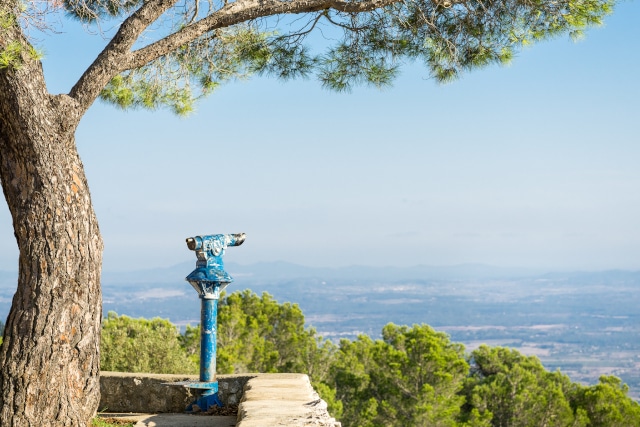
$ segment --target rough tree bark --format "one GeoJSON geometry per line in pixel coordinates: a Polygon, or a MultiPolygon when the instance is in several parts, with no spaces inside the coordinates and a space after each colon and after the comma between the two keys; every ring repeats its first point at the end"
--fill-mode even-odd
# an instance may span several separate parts
{"type": "Polygon", "coordinates": [[[19,69],[7,68],[0,70],[0,180],[13,220],[14,231],[19,249],[19,277],[0,352],[0,426],[83,426],[95,414],[99,401],[99,342],[101,318],[101,293],[99,281],[101,268],[102,240],[91,202],[82,164],[75,147],[74,134],[81,113],[76,103],[66,95],[51,96],[47,91],[40,63],[36,61],[26,61],[19,69]]]}

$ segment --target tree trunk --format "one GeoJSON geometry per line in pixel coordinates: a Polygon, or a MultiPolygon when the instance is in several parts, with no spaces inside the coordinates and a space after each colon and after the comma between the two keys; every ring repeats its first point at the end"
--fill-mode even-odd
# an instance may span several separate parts
{"type": "Polygon", "coordinates": [[[103,246],[82,165],[75,146],[74,133],[82,113],[81,109],[66,95],[51,96],[47,91],[40,63],[26,60],[22,67],[0,69],[0,182],[13,219],[14,232],[19,249],[19,277],[0,352],[0,426],[87,426],[95,413],[99,402],[99,351],[101,316],[100,272],[103,246]]]}

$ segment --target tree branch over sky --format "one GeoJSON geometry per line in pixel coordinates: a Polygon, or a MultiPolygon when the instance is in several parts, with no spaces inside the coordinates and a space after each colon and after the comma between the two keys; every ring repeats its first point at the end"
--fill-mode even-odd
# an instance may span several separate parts
{"type": "Polygon", "coordinates": [[[88,108],[109,80],[119,73],[131,67],[122,66],[130,62],[131,49],[144,31],[174,4],[176,0],[147,1],[135,12],[128,17],[120,26],[118,31],[107,46],[96,59],[71,90],[70,95],[88,108]]]}
{"type": "MultiPolygon", "coordinates": [[[[382,86],[390,84],[402,62],[422,60],[437,80],[450,81],[466,70],[491,64],[509,62],[520,46],[567,32],[577,37],[585,27],[601,23],[602,17],[611,10],[611,3],[595,1],[538,2],[514,0],[481,2],[373,0],[357,1],[298,0],[288,1],[269,0],[211,3],[201,8],[198,2],[154,1],[145,2],[123,22],[113,39],[73,88],[70,94],[83,105],[88,105],[102,90],[102,98],[123,107],[136,106],[155,108],[164,103],[180,113],[191,111],[193,101],[226,80],[257,72],[288,78],[316,73],[325,86],[337,90],[349,90],[353,84],[364,83],[382,86]],[[339,35],[326,52],[312,52],[304,42],[311,32],[303,29],[320,24],[339,35]],[[304,15],[302,30],[284,18],[279,26],[272,17],[282,15],[304,15]],[[151,25],[164,37],[144,39],[151,25]],[[105,92],[101,89],[111,81],[105,92]]],[[[78,19],[89,21],[105,19],[105,15],[121,16],[135,6],[131,2],[111,3],[74,3],[73,11],[78,19]]]]}

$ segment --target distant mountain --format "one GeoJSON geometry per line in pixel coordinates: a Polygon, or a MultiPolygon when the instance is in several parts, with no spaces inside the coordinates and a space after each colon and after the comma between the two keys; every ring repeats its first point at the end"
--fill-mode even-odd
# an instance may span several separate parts
{"type": "MultiPolygon", "coordinates": [[[[410,267],[366,266],[354,266],[334,268],[304,266],[287,262],[279,261],[243,265],[230,262],[225,264],[225,268],[235,280],[249,285],[270,283],[304,279],[340,281],[377,281],[392,282],[412,280],[477,280],[531,277],[543,274],[545,271],[496,267],[479,264],[465,264],[449,266],[428,266],[422,265],[410,267]]],[[[181,282],[195,267],[195,261],[182,263],[170,267],[126,272],[103,272],[103,284],[112,286],[151,283],[161,284],[181,282]]]]}
{"type": "Polygon", "coordinates": [[[541,278],[557,281],[561,279],[564,279],[569,282],[577,282],[585,284],[605,283],[636,283],[640,277],[640,271],[622,270],[605,270],[589,272],[581,271],[547,273],[541,276],[541,278]]]}
{"type": "MultiPolygon", "coordinates": [[[[447,266],[433,266],[421,265],[409,267],[371,266],[354,266],[333,268],[321,267],[310,267],[282,261],[264,262],[246,265],[237,264],[232,262],[226,263],[225,268],[237,282],[249,285],[282,282],[304,279],[339,281],[343,282],[362,281],[373,282],[380,281],[391,283],[401,281],[444,280],[449,281],[470,280],[537,278],[541,280],[567,280],[585,282],[596,282],[604,280],[621,282],[637,280],[640,275],[639,271],[614,270],[594,272],[546,272],[542,270],[515,268],[504,268],[481,264],[463,264],[447,266]]],[[[182,284],[185,278],[195,267],[195,261],[177,264],[169,267],[120,272],[103,271],[102,281],[105,286],[128,286],[136,284],[182,284]]],[[[0,271],[0,289],[15,288],[17,279],[17,272],[0,271]]]]}
{"type": "Polygon", "coordinates": [[[465,264],[450,266],[429,266],[421,265],[409,267],[369,266],[355,266],[332,268],[309,267],[283,262],[271,262],[246,265],[229,263],[226,268],[235,278],[251,283],[257,283],[303,279],[307,279],[351,281],[378,281],[391,282],[411,280],[460,280],[498,278],[511,278],[528,277],[545,273],[541,271],[520,269],[502,268],[478,264],[465,264]]]}
{"type": "MultiPolygon", "coordinates": [[[[228,262],[225,269],[236,279],[229,292],[249,289],[259,295],[266,290],[276,301],[296,303],[304,313],[306,321],[322,336],[337,341],[342,338],[353,339],[363,333],[378,339],[383,326],[390,322],[400,325],[427,324],[450,335],[452,340],[472,349],[483,343],[517,348],[526,354],[538,356],[549,370],[561,369],[575,380],[593,384],[603,374],[620,376],[631,388],[632,396],[640,397],[640,344],[637,338],[640,334],[640,271],[615,270],[591,272],[576,271],[556,272],[501,268],[478,264],[447,266],[415,266],[411,267],[357,266],[334,268],[309,267],[283,262],[274,262],[243,265],[228,262]]],[[[123,272],[104,271],[103,276],[103,313],[111,311],[133,317],[165,318],[182,327],[199,324],[201,305],[196,293],[183,279],[195,268],[195,260],[162,268],[123,272]]],[[[0,271],[0,320],[6,319],[17,282],[17,272],[0,271]]]]}

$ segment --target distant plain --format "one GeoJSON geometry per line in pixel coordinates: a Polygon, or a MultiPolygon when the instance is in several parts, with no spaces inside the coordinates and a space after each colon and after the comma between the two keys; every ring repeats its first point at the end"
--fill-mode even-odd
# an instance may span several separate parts
{"type": "MultiPolygon", "coordinates": [[[[629,385],[631,396],[638,400],[640,393],[640,272],[622,271],[554,273],[508,270],[475,265],[444,267],[384,268],[356,267],[336,269],[309,268],[285,263],[244,265],[228,264],[227,269],[235,279],[226,291],[250,289],[256,293],[269,292],[277,301],[297,303],[304,312],[307,324],[324,337],[337,342],[342,338],[352,339],[361,333],[379,339],[382,327],[389,322],[408,325],[425,323],[450,335],[452,340],[463,343],[469,351],[482,344],[512,347],[528,355],[538,356],[548,370],[559,369],[570,376],[572,380],[590,384],[597,382],[599,375],[616,375],[629,385]]],[[[133,317],[163,317],[182,327],[199,323],[199,301],[196,293],[183,278],[194,268],[190,262],[169,268],[125,273],[103,273],[104,312],[113,311],[133,317]]],[[[5,320],[9,310],[17,273],[0,272],[0,317],[5,320]]]]}

